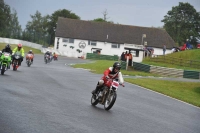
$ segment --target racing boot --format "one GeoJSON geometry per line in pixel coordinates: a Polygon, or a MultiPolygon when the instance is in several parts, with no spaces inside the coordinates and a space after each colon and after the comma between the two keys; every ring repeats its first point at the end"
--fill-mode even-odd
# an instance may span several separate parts
{"type": "Polygon", "coordinates": [[[94,89],[91,93],[94,95],[96,95],[96,94],[98,91],[102,86],[97,85],[95,89],[95,91],[94,89]]]}

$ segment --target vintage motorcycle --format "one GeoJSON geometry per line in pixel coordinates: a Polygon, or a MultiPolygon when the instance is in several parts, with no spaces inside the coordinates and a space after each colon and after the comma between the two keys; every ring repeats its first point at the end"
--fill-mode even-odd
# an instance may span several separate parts
{"type": "Polygon", "coordinates": [[[3,53],[2,54],[0,59],[0,63],[1,75],[4,75],[4,72],[7,70],[8,66],[8,64],[9,66],[11,61],[11,57],[10,53],[6,52],[5,52],[3,53]]]}
{"type": "Polygon", "coordinates": [[[54,61],[58,60],[58,56],[59,55],[55,54],[53,56],[54,61]]]}
{"type": "Polygon", "coordinates": [[[22,60],[20,60],[21,56],[21,53],[20,52],[16,52],[13,57],[13,61],[12,68],[13,66],[13,71],[16,71],[17,70],[19,66],[19,62],[22,60]]]}
{"type": "Polygon", "coordinates": [[[46,54],[45,57],[45,61],[44,59],[45,63],[46,64],[51,62],[50,56],[46,54]]]}
{"type": "Polygon", "coordinates": [[[116,100],[117,96],[117,90],[119,86],[120,85],[124,87],[124,85],[119,83],[117,79],[108,79],[108,80],[102,88],[100,89],[99,90],[96,95],[92,95],[91,100],[91,104],[94,106],[96,106],[98,103],[104,105],[104,109],[107,110],[111,109],[113,106],[116,100]]]}
{"type": "Polygon", "coordinates": [[[26,57],[26,62],[28,67],[30,67],[32,63],[32,61],[31,61],[33,58],[33,54],[27,54],[26,57]]]}

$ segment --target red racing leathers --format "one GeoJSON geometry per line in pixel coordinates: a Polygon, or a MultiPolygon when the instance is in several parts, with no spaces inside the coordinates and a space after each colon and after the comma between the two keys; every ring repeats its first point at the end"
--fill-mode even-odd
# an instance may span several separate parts
{"type": "Polygon", "coordinates": [[[114,72],[113,67],[110,67],[104,71],[104,75],[101,79],[105,82],[103,83],[107,83],[108,77],[112,79],[118,79],[120,84],[123,84],[124,82],[124,80],[121,72],[120,71],[116,72],[118,73],[114,72]]]}

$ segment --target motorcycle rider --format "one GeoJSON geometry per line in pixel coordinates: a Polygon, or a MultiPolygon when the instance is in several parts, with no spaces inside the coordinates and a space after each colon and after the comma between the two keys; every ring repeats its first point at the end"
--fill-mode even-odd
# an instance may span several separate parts
{"type": "MultiPolygon", "coordinates": [[[[11,56],[12,54],[12,52],[11,47],[8,43],[2,51],[2,53],[6,52],[10,53],[11,56]]],[[[9,62],[8,67],[9,70],[10,68],[10,63],[12,62],[9,62]]]]}
{"type": "Polygon", "coordinates": [[[22,60],[23,62],[24,54],[24,49],[22,48],[22,44],[18,44],[18,46],[13,50],[12,57],[12,65],[13,63],[14,54],[17,52],[20,52],[21,54],[20,63],[19,61],[19,65],[20,67],[22,60]]]}
{"type": "Polygon", "coordinates": [[[51,55],[49,50],[48,49],[44,55],[44,59],[45,61],[45,56],[48,55],[49,55],[50,58],[50,54],[51,55]]]}
{"type": "MultiPolygon", "coordinates": [[[[33,63],[34,54],[32,50],[28,50],[30,51],[26,54],[32,54],[33,56],[33,58],[31,60],[32,65],[33,63]]],[[[26,59],[27,61],[27,58],[26,59]]]]}
{"type": "Polygon", "coordinates": [[[120,84],[122,84],[123,86],[124,80],[122,74],[120,71],[121,67],[121,64],[119,62],[115,62],[113,65],[113,67],[110,67],[104,71],[104,75],[98,82],[96,86],[96,89],[92,91],[92,94],[95,95],[96,95],[96,94],[98,91],[104,84],[105,83],[109,80],[107,79],[118,79],[120,84]]]}
{"type": "Polygon", "coordinates": [[[53,56],[53,57],[57,55],[54,51],[53,56]]]}
{"type": "Polygon", "coordinates": [[[57,55],[54,51],[53,56],[54,59],[57,58],[57,55]]]}
{"type": "Polygon", "coordinates": [[[12,56],[12,51],[10,45],[8,43],[2,51],[2,53],[7,52],[11,54],[12,56]]]}

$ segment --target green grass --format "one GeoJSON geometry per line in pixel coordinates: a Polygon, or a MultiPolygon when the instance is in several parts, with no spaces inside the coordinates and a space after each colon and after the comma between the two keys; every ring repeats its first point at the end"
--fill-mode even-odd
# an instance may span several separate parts
{"type": "Polygon", "coordinates": [[[177,52],[170,54],[165,55],[167,56],[177,58],[182,58],[188,60],[199,60],[200,62],[200,49],[193,49],[191,50],[187,50],[179,52],[177,52]]]}
{"type": "Polygon", "coordinates": [[[146,78],[132,79],[128,79],[128,78],[124,80],[127,82],[129,82],[149,89],[155,91],[169,96],[180,100],[194,105],[200,107],[200,82],[192,82],[194,83],[188,82],[175,81],[171,81],[152,79],[146,78]]]}
{"type": "MultiPolygon", "coordinates": [[[[192,49],[194,50],[189,50],[178,52],[177,52],[170,54],[164,55],[168,57],[179,58],[186,60],[191,60],[200,61],[200,49],[192,49]]],[[[174,68],[188,70],[192,70],[199,71],[200,69],[196,68],[181,66],[167,63],[159,62],[154,62],[150,60],[147,58],[146,57],[142,63],[156,66],[161,66],[163,67],[174,68]]]]}
{"type": "MultiPolygon", "coordinates": [[[[76,64],[71,67],[78,68],[90,69],[90,71],[98,74],[102,74],[104,71],[104,70],[113,65],[114,61],[115,62],[117,61],[100,60],[96,60],[98,61],[93,61],[93,63],[83,64],[76,64]]],[[[155,74],[144,72],[132,70],[131,71],[121,70],[121,71],[123,74],[124,75],[137,76],[135,75],[146,76],[157,76],[159,75],[155,74]]]]}
{"type": "MultiPolygon", "coordinates": [[[[41,50],[40,50],[26,46],[23,46],[25,53],[26,53],[30,50],[32,50],[34,54],[42,54],[41,50]]],[[[4,43],[0,43],[0,51],[5,48],[6,44],[4,43]]],[[[12,44],[10,45],[12,50],[16,47],[17,47],[17,44],[12,44]]]]}

